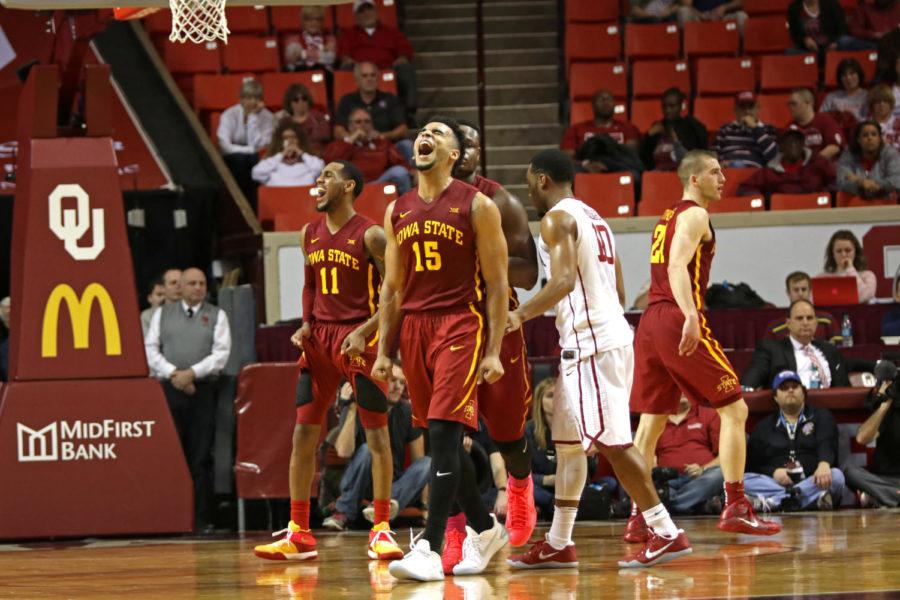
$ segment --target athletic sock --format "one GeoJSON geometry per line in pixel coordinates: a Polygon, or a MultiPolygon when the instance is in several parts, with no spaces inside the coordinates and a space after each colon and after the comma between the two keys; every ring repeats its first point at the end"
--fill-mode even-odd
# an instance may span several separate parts
{"type": "Polygon", "coordinates": [[[518,490],[523,490],[527,489],[529,478],[530,480],[530,474],[528,477],[520,479],[514,477],[510,474],[508,477],[508,481],[507,483],[508,487],[518,490]]]}
{"type": "Polygon", "coordinates": [[[571,538],[574,527],[577,511],[577,507],[566,507],[554,506],[554,513],[550,530],[547,536],[548,543],[556,550],[562,550],[572,541],[571,538]]]}
{"type": "Polygon", "coordinates": [[[664,505],[661,503],[641,513],[649,528],[650,526],[656,534],[669,539],[676,537],[678,534],[678,530],[664,505]]]}
{"type": "Polygon", "coordinates": [[[375,499],[373,503],[374,505],[374,523],[377,524],[383,522],[388,522],[390,519],[390,500],[381,500],[375,499]]]}
{"type": "Polygon", "coordinates": [[[736,481],[734,482],[725,482],[724,487],[726,498],[726,506],[730,505],[735,502],[745,498],[744,489],[744,485],[743,481],[736,481]]]}
{"type": "Polygon", "coordinates": [[[630,516],[633,517],[637,516],[639,509],[636,503],[632,500],[631,503],[631,512],[630,516]]]}
{"type": "Polygon", "coordinates": [[[290,508],[291,520],[302,529],[309,530],[309,524],[310,504],[309,500],[290,500],[290,508]]]}
{"type": "Polygon", "coordinates": [[[461,511],[456,514],[452,515],[448,518],[447,523],[446,531],[455,530],[460,532],[465,533],[465,529],[467,522],[466,515],[461,511]]]}

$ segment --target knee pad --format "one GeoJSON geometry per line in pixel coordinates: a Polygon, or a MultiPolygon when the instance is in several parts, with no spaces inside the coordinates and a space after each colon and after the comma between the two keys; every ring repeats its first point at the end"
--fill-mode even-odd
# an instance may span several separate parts
{"type": "Polygon", "coordinates": [[[303,406],[313,402],[312,383],[310,372],[304,369],[301,372],[296,385],[296,406],[303,406]]]}
{"type": "Polygon", "coordinates": [[[587,458],[580,444],[559,444],[555,446],[557,455],[556,481],[555,486],[557,499],[576,501],[580,500],[583,489],[587,481],[587,458]]]}
{"type": "Polygon", "coordinates": [[[387,399],[383,391],[368,378],[360,374],[356,374],[354,378],[354,385],[357,402],[360,408],[377,413],[386,413],[388,408],[387,403],[387,399]]]}

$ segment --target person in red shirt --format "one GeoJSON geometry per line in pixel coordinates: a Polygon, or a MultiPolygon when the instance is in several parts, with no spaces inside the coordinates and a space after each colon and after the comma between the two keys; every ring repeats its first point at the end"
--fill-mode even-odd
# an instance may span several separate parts
{"type": "Polygon", "coordinates": [[[722,508],[719,496],[724,482],[718,456],[720,420],[716,411],[707,407],[693,404],[683,395],[679,403],[677,413],[669,416],[656,448],[657,466],[677,469],[680,475],[668,481],[670,511],[675,514],[689,514],[698,511],[717,515],[722,508]]]}
{"type": "Polygon", "coordinates": [[[351,29],[342,31],[338,39],[337,52],[341,68],[348,69],[361,62],[372,62],[380,69],[393,69],[397,80],[399,96],[403,101],[409,116],[414,115],[417,104],[415,73],[412,65],[413,49],[411,44],[404,34],[397,29],[380,23],[376,8],[371,0],[355,0],[353,4],[356,26],[351,29]]]}
{"type": "Polygon", "coordinates": [[[835,160],[845,143],[841,127],[829,113],[816,113],[814,105],[814,95],[808,88],[796,88],[789,97],[788,106],[792,116],[792,122],[788,125],[789,129],[802,132],[805,138],[805,144],[812,152],[830,160],[835,160]]]}
{"type": "Polygon", "coordinates": [[[390,182],[396,185],[401,195],[411,188],[411,177],[404,158],[390,141],[378,135],[374,128],[371,115],[363,108],[357,108],[350,114],[348,135],[342,139],[337,139],[327,146],[324,153],[324,159],[326,163],[338,160],[347,160],[357,166],[363,174],[366,182],[390,182]]]}
{"type": "Polygon", "coordinates": [[[790,129],[782,133],[779,140],[779,155],[766,166],[758,170],[738,187],[738,195],[743,196],[762,194],[768,199],[773,193],[798,194],[820,192],[826,193],[833,185],[836,175],[835,164],[820,154],[815,154],[808,145],[804,146],[804,133],[798,130],[790,129]]]}
{"type": "MultiPolygon", "coordinates": [[[[640,132],[631,122],[614,119],[615,100],[611,92],[601,89],[594,94],[593,101],[594,119],[570,125],[565,131],[559,148],[574,159],[578,150],[587,140],[596,135],[607,134],[617,142],[637,152],[640,139],[640,132]]],[[[589,171],[589,165],[582,165],[589,171]]]]}
{"type": "Polygon", "coordinates": [[[860,4],[848,20],[850,34],[859,39],[878,41],[887,33],[897,28],[900,23],[900,3],[896,0],[875,0],[874,4],[869,2],[860,4]]]}

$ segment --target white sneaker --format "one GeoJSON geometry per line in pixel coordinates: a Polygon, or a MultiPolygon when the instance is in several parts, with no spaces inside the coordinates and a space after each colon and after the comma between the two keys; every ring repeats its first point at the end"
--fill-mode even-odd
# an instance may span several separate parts
{"type": "Polygon", "coordinates": [[[484,571],[493,555],[508,543],[508,535],[506,529],[497,521],[496,517],[492,512],[491,517],[494,523],[493,527],[480,533],[476,533],[470,526],[466,527],[467,535],[462,547],[462,559],[453,569],[454,575],[476,575],[484,571]]]}
{"type": "MultiPolygon", "coordinates": [[[[375,512],[374,505],[370,505],[363,509],[362,513],[364,518],[369,522],[374,524],[374,520],[375,512]]],[[[389,521],[393,521],[399,512],[399,504],[395,499],[391,499],[390,504],[389,521]]]]}
{"type": "Polygon", "coordinates": [[[410,552],[401,559],[393,561],[389,564],[389,574],[398,579],[410,579],[420,581],[444,581],[444,575],[440,555],[432,551],[429,542],[424,539],[420,539],[412,545],[410,552]]]}

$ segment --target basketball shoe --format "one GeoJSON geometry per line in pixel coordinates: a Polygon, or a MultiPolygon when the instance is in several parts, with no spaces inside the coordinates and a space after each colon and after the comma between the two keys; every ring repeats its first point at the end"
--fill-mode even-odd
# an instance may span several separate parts
{"type": "Polygon", "coordinates": [[[721,531],[754,535],[773,535],[781,532],[781,526],[775,522],[759,519],[755,513],[750,501],[746,497],[742,497],[725,506],[721,514],[717,527],[721,531]]]}
{"type": "Polygon", "coordinates": [[[453,575],[453,568],[462,560],[462,549],[463,543],[466,537],[465,533],[456,529],[447,529],[445,533],[445,543],[441,558],[444,575],[453,575]]]}
{"type": "Polygon", "coordinates": [[[317,543],[310,530],[303,530],[291,520],[286,529],[274,533],[273,538],[286,534],[283,538],[273,543],[256,546],[253,553],[258,557],[271,560],[292,560],[299,561],[317,558],[317,543]]]}
{"type": "Polygon", "coordinates": [[[515,488],[508,479],[507,485],[508,503],[508,510],[505,524],[511,546],[521,546],[527,544],[537,522],[537,514],[534,503],[533,479],[529,476],[526,480],[526,487],[522,489],[515,488]]]}
{"type": "Polygon", "coordinates": [[[508,535],[505,528],[497,520],[495,514],[490,514],[494,526],[478,534],[472,527],[466,526],[467,534],[462,546],[462,559],[453,569],[453,575],[476,575],[484,571],[493,555],[508,543],[508,535]]]}
{"type": "Polygon", "coordinates": [[[545,539],[533,543],[526,553],[510,556],[507,561],[511,568],[516,569],[570,568],[577,568],[579,564],[574,542],[570,542],[564,549],[559,550],[554,547],[545,539]]]}
{"type": "Polygon", "coordinates": [[[645,542],[649,539],[651,531],[647,525],[641,513],[639,512],[629,518],[623,537],[623,541],[630,543],[641,543],[645,542]]]}
{"type": "Polygon", "coordinates": [[[431,550],[428,540],[413,538],[410,551],[399,560],[392,561],[389,565],[389,574],[398,579],[408,579],[420,581],[442,581],[444,577],[440,556],[435,552],[431,550]]]}
{"type": "Polygon", "coordinates": [[[666,538],[651,531],[650,536],[640,551],[618,562],[619,567],[626,568],[639,568],[648,567],[669,561],[692,552],[692,548],[683,530],[679,530],[675,538],[666,538]]]}
{"type": "Polygon", "coordinates": [[[382,522],[375,525],[369,532],[369,539],[367,552],[369,559],[386,560],[394,560],[403,558],[403,552],[392,536],[392,532],[387,522],[382,522]]]}

